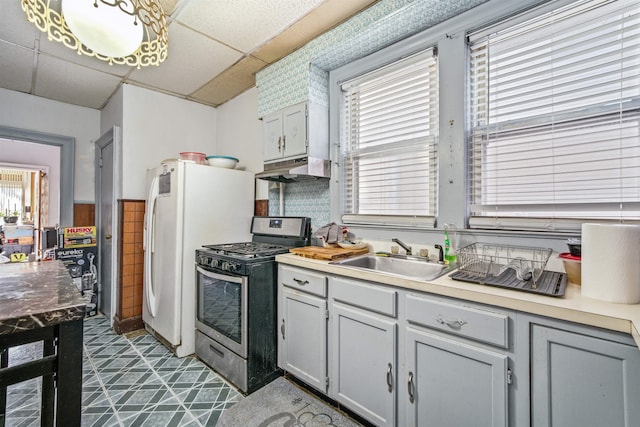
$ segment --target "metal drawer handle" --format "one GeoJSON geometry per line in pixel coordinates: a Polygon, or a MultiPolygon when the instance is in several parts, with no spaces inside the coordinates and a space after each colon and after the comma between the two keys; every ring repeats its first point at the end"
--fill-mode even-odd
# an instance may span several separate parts
{"type": "Polygon", "coordinates": [[[408,379],[408,389],[409,399],[410,403],[414,403],[414,390],[413,377],[414,377],[412,372],[409,372],[408,379]]]}
{"type": "Polygon", "coordinates": [[[295,278],[292,279],[298,284],[302,286],[309,284],[309,281],[307,280],[303,280],[295,278]]]}
{"type": "Polygon", "coordinates": [[[283,317],[282,322],[280,330],[281,329],[282,338],[284,341],[285,337],[285,320],[283,317]]]}
{"type": "Polygon", "coordinates": [[[386,377],[388,389],[389,394],[390,393],[393,391],[392,374],[392,364],[390,363],[389,362],[388,367],[386,377]]]}
{"type": "Polygon", "coordinates": [[[467,321],[460,319],[445,319],[440,315],[438,315],[435,320],[439,323],[443,325],[446,325],[453,329],[460,330],[463,325],[467,324],[467,321]]]}

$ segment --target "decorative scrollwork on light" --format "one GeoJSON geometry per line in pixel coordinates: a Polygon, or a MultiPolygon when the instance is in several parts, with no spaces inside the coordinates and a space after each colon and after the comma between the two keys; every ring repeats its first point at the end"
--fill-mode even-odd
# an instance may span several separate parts
{"type": "Polygon", "coordinates": [[[48,39],[59,42],[82,55],[92,56],[104,61],[114,64],[133,66],[139,69],[143,66],[158,65],[164,61],[168,54],[168,30],[165,15],[157,0],[94,0],[94,4],[97,8],[99,2],[109,7],[116,7],[134,18],[135,24],[142,24],[144,29],[144,37],[138,49],[126,57],[110,57],[95,52],[83,44],[73,33],[65,21],[62,12],[53,8],[53,3],[60,5],[62,1],[42,0],[21,0],[22,8],[26,15],[28,21],[32,23],[41,31],[47,34],[48,39]]]}

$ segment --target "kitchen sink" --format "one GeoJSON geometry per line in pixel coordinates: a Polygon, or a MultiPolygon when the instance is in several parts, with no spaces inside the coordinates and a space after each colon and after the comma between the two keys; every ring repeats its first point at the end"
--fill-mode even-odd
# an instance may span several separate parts
{"type": "Polygon", "coordinates": [[[380,256],[369,254],[330,262],[330,264],[363,270],[373,271],[377,272],[405,278],[428,281],[433,280],[452,271],[455,267],[432,262],[428,262],[425,258],[402,256],[380,256]]]}

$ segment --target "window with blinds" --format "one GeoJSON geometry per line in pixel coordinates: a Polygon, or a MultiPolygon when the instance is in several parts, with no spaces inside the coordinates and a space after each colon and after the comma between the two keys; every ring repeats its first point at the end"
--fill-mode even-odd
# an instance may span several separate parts
{"type": "Polygon", "coordinates": [[[350,223],[433,227],[436,210],[437,168],[436,155],[438,131],[438,76],[435,49],[430,49],[342,84],[343,98],[341,140],[341,169],[343,222],[350,223]]]}
{"type": "Polygon", "coordinates": [[[13,216],[15,211],[20,212],[22,211],[24,193],[24,183],[27,178],[27,173],[23,171],[10,169],[0,169],[0,212],[8,216],[13,216]]]}
{"type": "Polygon", "coordinates": [[[470,191],[470,225],[477,228],[538,229],[569,231],[579,230],[584,220],[636,221],[640,219],[640,0],[590,1],[577,2],[531,19],[514,18],[512,22],[469,35],[470,59],[471,130],[469,163],[470,191]]]}

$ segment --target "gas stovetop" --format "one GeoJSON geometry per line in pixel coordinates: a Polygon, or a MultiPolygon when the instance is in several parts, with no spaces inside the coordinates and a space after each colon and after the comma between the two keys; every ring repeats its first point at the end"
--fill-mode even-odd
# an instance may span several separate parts
{"type": "Polygon", "coordinates": [[[210,254],[223,255],[229,257],[234,257],[244,259],[266,257],[288,252],[292,246],[288,246],[259,242],[242,242],[238,243],[213,245],[204,245],[210,254]]]}

